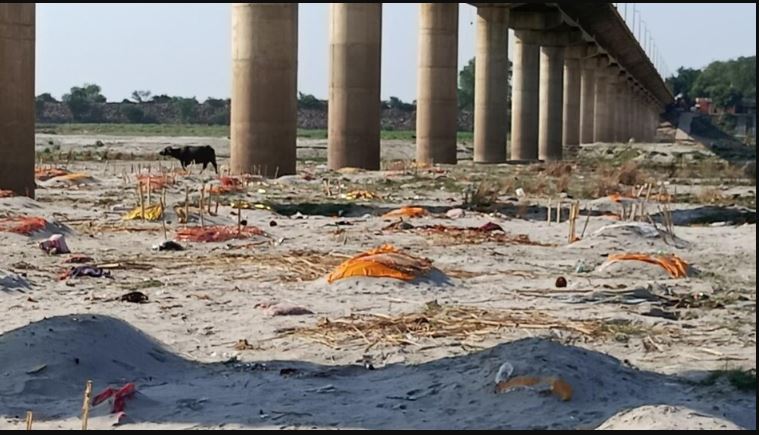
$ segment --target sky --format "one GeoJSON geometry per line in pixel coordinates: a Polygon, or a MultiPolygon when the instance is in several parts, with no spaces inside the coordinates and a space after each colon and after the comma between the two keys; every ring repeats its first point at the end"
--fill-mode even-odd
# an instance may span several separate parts
{"type": "MultiPolygon", "coordinates": [[[[231,85],[231,63],[230,40],[231,6],[223,3],[147,4],[53,4],[37,3],[36,93],[49,92],[58,99],[72,87],[88,83],[98,84],[109,101],[119,101],[130,96],[133,90],[149,90],[154,94],[195,97],[202,101],[209,97],[229,98],[231,85]]],[[[671,73],[681,66],[700,68],[713,61],[756,55],[756,4],[700,3],[656,3],[626,4],[619,3],[620,14],[627,13],[628,23],[642,19],[671,73]]],[[[416,99],[416,84],[418,3],[385,3],[383,7],[382,71],[381,95],[383,99],[395,96],[409,102],[416,99]]],[[[326,100],[328,84],[328,3],[300,3],[299,18],[298,90],[326,100]]],[[[459,26],[459,69],[474,56],[476,9],[461,3],[459,26]]],[[[513,50],[513,36],[510,40],[510,57],[513,50]]]]}

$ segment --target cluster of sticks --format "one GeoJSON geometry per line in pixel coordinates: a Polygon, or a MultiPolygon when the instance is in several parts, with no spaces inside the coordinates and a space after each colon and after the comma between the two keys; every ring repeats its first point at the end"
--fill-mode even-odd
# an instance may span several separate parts
{"type": "Polygon", "coordinates": [[[434,303],[429,303],[423,312],[393,316],[376,313],[350,316],[333,320],[323,319],[315,326],[293,328],[281,331],[283,336],[295,335],[334,348],[344,345],[356,344],[362,341],[367,350],[376,345],[419,345],[418,340],[425,339],[451,338],[461,340],[472,339],[479,340],[504,328],[517,328],[543,330],[558,329],[570,331],[593,337],[603,336],[603,325],[597,321],[566,320],[553,318],[543,313],[520,310],[505,310],[493,311],[472,307],[442,307],[434,303]]]}

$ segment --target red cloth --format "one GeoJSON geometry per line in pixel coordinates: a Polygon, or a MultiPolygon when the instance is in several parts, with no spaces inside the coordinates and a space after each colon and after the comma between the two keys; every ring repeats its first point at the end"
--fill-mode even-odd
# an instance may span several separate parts
{"type": "Polygon", "coordinates": [[[107,388],[93,398],[93,406],[96,406],[101,403],[114,396],[114,401],[112,406],[111,413],[124,412],[126,399],[132,397],[136,391],[135,385],[132,383],[127,383],[121,389],[107,388]]]}

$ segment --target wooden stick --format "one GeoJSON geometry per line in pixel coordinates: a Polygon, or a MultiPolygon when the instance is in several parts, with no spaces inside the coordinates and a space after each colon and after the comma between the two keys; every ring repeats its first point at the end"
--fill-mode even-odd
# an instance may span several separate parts
{"type": "Polygon", "coordinates": [[[184,207],[185,215],[185,224],[189,223],[189,197],[188,188],[189,187],[185,186],[185,203],[184,207]]]}
{"type": "Polygon", "coordinates": [[[551,222],[551,200],[549,197],[547,204],[547,222],[550,226],[551,222]]]}
{"type": "Polygon", "coordinates": [[[151,178],[148,171],[147,186],[147,202],[149,207],[152,204],[151,199],[151,193],[152,187],[151,178]]]}
{"type": "Polygon", "coordinates": [[[92,380],[87,380],[86,387],[84,395],[84,400],[82,410],[82,430],[87,430],[87,428],[89,413],[90,404],[92,392],[92,380]]]}
{"type": "Polygon", "coordinates": [[[203,183],[201,186],[200,192],[199,205],[200,220],[201,228],[205,227],[204,226],[204,215],[203,211],[204,193],[205,188],[203,183]]]}
{"type": "Polygon", "coordinates": [[[32,411],[27,411],[26,416],[26,430],[28,431],[32,430],[32,428],[33,416],[32,411]]]}
{"type": "Polygon", "coordinates": [[[637,204],[633,203],[631,207],[631,211],[630,218],[631,221],[635,221],[636,217],[636,214],[637,204]]]}
{"type": "Polygon", "coordinates": [[[580,237],[581,239],[583,238],[589,223],[589,220],[592,213],[592,204],[589,210],[586,204],[586,209],[587,213],[586,218],[582,232],[580,237]]]}
{"type": "Polygon", "coordinates": [[[165,186],[162,190],[162,194],[160,200],[160,204],[162,212],[161,214],[162,220],[162,226],[164,238],[164,240],[167,240],[166,216],[165,193],[165,186]]]}
{"type": "Polygon", "coordinates": [[[561,205],[562,207],[562,202],[560,198],[557,203],[556,212],[556,223],[560,223],[561,214],[562,210],[561,205]]]}
{"type": "Polygon", "coordinates": [[[241,203],[242,202],[238,201],[237,206],[237,220],[238,232],[238,236],[241,232],[241,203]]]}
{"type": "Polygon", "coordinates": [[[219,200],[220,196],[217,192],[216,198],[216,202],[215,207],[214,214],[218,216],[218,211],[220,199],[219,200]]]}
{"type": "Polygon", "coordinates": [[[138,179],[137,187],[139,199],[139,204],[141,211],[141,215],[143,223],[145,220],[145,208],[144,199],[143,197],[141,185],[139,180],[138,179]]]}

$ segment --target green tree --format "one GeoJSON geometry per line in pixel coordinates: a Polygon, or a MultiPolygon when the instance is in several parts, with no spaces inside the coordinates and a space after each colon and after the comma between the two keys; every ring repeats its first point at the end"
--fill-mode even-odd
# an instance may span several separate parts
{"type": "Polygon", "coordinates": [[[165,94],[161,94],[163,95],[155,95],[149,100],[153,103],[171,103],[173,99],[169,96],[165,94]]]}
{"type": "Polygon", "coordinates": [[[326,107],[327,105],[326,101],[318,99],[318,98],[311,94],[305,94],[301,92],[298,92],[298,107],[305,109],[318,109],[326,107]]]}
{"type": "Polygon", "coordinates": [[[693,83],[689,92],[691,97],[710,97],[717,106],[725,108],[737,105],[744,99],[756,99],[756,56],[750,57],[742,57],[726,61],[719,61],[713,62],[703,69],[693,83]]]}
{"type": "Polygon", "coordinates": [[[383,107],[409,112],[415,110],[415,104],[406,103],[397,97],[391,96],[387,102],[383,102],[383,107]]]}
{"type": "Polygon", "coordinates": [[[35,110],[37,118],[41,117],[44,111],[45,105],[48,103],[57,103],[58,101],[49,93],[44,93],[39,95],[35,99],[35,110]]]}
{"type": "Polygon", "coordinates": [[[106,98],[102,95],[100,85],[86,83],[81,87],[72,87],[69,93],[63,95],[62,100],[69,108],[76,121],[87,122],[95,122],[99,120],[101,111],[99,109],[98,104],[106,103],[106,98]]]}
{"type": "Polygon", "coordinates": [[[135,102],[140,103],[147,102],[151,95],[151,91],[147,90],[135,90],[131,95],[132,98],[135,102]]]}
{"type": "MultiPolygon", "coordinates": [[[[475,89],[475,58],[472,58],[462,69],[459,74],[459,83],[458,92],[459,108],[462,110],[466,110],[470,111],[474,109],[475,89]]],[[[507,80],[507,104],[510,105],[511,101],[512,71],[512,62],[509,60],[507,80]]]]}
{"type": "Polygon", "coordinates": [[[701,70],[689,68],[681,67],[677,70],[676,74],[666,79],[666,81],[674,95],[681,95],[685,101],[691,104],[696,96],[691,95],[691,90],[696,80],[701,74],[701,70]]]}
{"type": "Polygon", "coordinates": [[[135,104],[127,104],[120,109],[124,115],[130,123],[143,123],[145,119],[145,115],[143,110],[135,104]]]}
{"type": "Polygon", "coordinates": [[[196,115],[199,104],[195,97],[191,98],[174,97],[171,104],[178,113],[182,123],[194,123],[196,120],[196,115]]]}
{"type": "Polygon", "coordinates": [[[458,94],[459,108],[462,110],[473,110],[474,106],[475,89],[475,58],[472,58],[462,69],[459,74],[459,81],[458,94]]]}

